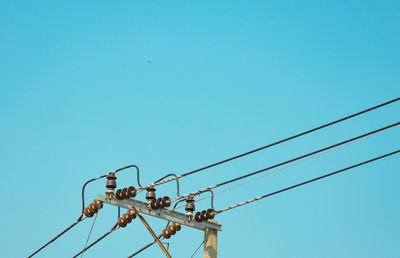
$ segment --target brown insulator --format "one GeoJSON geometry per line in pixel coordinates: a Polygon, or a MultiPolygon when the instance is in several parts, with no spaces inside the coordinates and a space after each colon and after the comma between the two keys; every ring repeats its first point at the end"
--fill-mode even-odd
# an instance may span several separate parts
{"type": "Polygon", "coordinates": [[[175,235],[176,231],[176,229],[171,225],[169,226],[167,227],[169,228],[167,228],[171,235],[175,235]]]}
{"type": "Polygon", "coordinates": [[[109,190],[107,191],[113,192],[117,185],[116,184],[116,180],[117,178],[114,173],[109,173],[107,176],[108,182],[107,180],[106,187],[109,190]]]}
{"type": "Polygon", "coordinates": [[[121,227],[126,227],[127,223],[127,221],[122,217],[120,217],[117,222],[117,224],[121,227]]]}
{"type": "Polygon", "coordinates": [[[164,208],[166,207],[170,207],[171,203],[171,199],[167,196],[164,196],[162,199],[162,204],[164,208]]]}
{"type": "Polygon", "coordinates": [[[162,198],[158,198],[156,201],[156,206],[159,208],[164,208],[163,203],[163,199],[162,198]]]}
{"type": "Polygon", "coordinates": [[[133,198],[136,197],[137,191],[135,187],[131,186],[128,188],[128,191],[129,197],[133,198]]]}
{"type": "Polygon", "coordinates": [[[156,203],[157,201],[154,199],[153,198],[150,202],[150,207],[153,209],[158,209],[158,207],[156,203]]]}
{"type": "Polygon", "coordinates": [[[102,209],[103,207],[103,203],[100,201],[96,199],[92,202],[95,206],[96,206],[98,210],[102,209]]]}
{"type": "Polygon", "coordinates": [[[115,194],[115,198],[117,198],[119,200],[123,200],[122,191],[121,189],[118,189],[115,194]]]}
{"type": "Polygon", "coordinates": [[[188,197],[187,196],[186,202],[187,202],[185,206],[185,210],[187,211],[187,215],[193,215],[193,211],[195,210],[194,200],[192,195],[188,197]]]}
{"type": "Polygon", "coordinates": [[[174,222],[173,224],[176,229],[176,231],[180,231],[181,229],[181,224],[177,223],[174,222]]]}
{"type": "Polygon", "coordinates": [[[98,210],[95,204],[91,203],[88,207],[88,208],[92,213],[96,213],[98,210]]]}
{"type": "Polygon", "coordinates": [[[175,223],[172,223],[171,227],[170,225],[171,229],[171,230],[175,231],[176,233],[177,229],[175,225],[175,223]]]}
{"type": "Polygon", "coordinates": [[[208,209],[207,212],[207,218],[210,219],[214,219],[215,215],[215,211],[212,209],[208,209]]]}
{"type": "Polygon", "coordinates": [[[133,210],[128,210],[127,213],[130,217],[131,219],[135,219],[137,215],[135,211],[133,210]]]}
{"type": "Polygon", "coordinates": [[[129,223],[133,220],[132,219],[128,213],[124,213],[126,214],[122,214],[124,215],[122,216],[124,220],[128,223],[129,223]]]}
{"type": "Polygon", "coordinates": [[[84,211],[85,216],[88,217],[93,217],[94,213],[89,210],[89,208],[85,208],[84,211]]]}
{"type": "Polygon", "coordinates": [[[150,187],[146,189],[147,191],[146,195],[146,199],[148,202],[149,204],[151,200],[155,200],[156,199],[156,195],[155,193],[156,189],[154,187],[150,187]]]}
{"type": "Polygon", "coordinates": [[[122,193],[121,194],[124,199],[129,199],[130,197],[128,191],[128,189],[127,188],[123,188],[122,191],[122,193]]]}
{"type": "Polygon", "coordinates": [[[203,221],[206,221],[208,218],[205,210],[203,210],[202,212],[201,210],[201,215],[200,215],[203,221]]]}
{"type": "Polygon", "coordinates": [[[201,212],[196,212],[195,216],[195,220],[198,222],[202,222],[203,220],[201,217],[201,212]]]}
{"type": "Polygon", "coordinates": [[[167,239],[169,239],[171,236],[170,232],[166,229],[165,228],[162,232],[163,237],[167,239]]]}

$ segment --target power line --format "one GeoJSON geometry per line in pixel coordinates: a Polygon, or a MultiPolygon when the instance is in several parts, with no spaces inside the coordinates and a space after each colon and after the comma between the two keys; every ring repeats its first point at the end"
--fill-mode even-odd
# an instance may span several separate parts
{"type": "Polygon", "coordinates": [[[340,173],[357,167],[368,163],[373,162],[386,157],[396,154],[400,152],[400,149],[395,151],[363,162],[344,168],[324,175],[319,177],[314,178],[292,186],[283,189],[264,195],[248,200],[244,202],[233,205],[223,209],[217,210],[216,213],[220,213],[251,203],[282,192],[301,186],[321,179],[340,173]]]}
{"type": "Polygon", "coordinates": [[[29,256],[27,257],[29,258],[33,257],[35,255],[47,246],[58,238],[65,233],[75,226],[77,224],[82,221],[86,219],[88,217],[83,218],[79,219],[69,226],[64,230],[60,233],[45,244],[29,256]]]}
{"type": "Polygon", "coordinates": [[[273,169],[304,158],[323,152],[328,150],[348,143],[353,142],[357,140],[383,131],[400,125],[400,121],[396,123],[392,124],[370,132],[360,135],[338,143],[329,146],[312,152],[307,154],[302,155],[292,159],[276,164],[269,167],[252,172],[239,177],[234,178],[224,182],[211,186],[205,188],[194,192],[177,197],[176,199],[182,199],[187,197],[191,195],[196,195],[203,192],[222,186],[248,177],[258,174],[265,171],[273,169]]]}
{"type": "MultiPolygon", "coordinates": [[[[127,257],[130,258],[134,256],[135,256],[143,251],[149,247],[155,244],[157,242],[155,241],[154,241],[150,243],[145,246],[134,253],[131,255],[127,257]]],[[[159,235],[159,239],[160,237],[162,235],[159,235]]]]}
{"type": "MultiPolygon", "coordinates": [[[[270,144],[247,152],[212,164],[177,176],[175,174],[171,174],[166,176],[167,177],[172,175],[174,177],[167,179],[163,178],[149,185],[143,187],[140,183],[140,179],[139,168],[135,165],[130,165],[113,171],[108,174],[92,179],[88,181],[83,185],[82,192],[82,212],[77,220],[71,225],[36,251],[31,255],[29,257],[33,256],[42,250],[47,246],[86,218],[83,213],[85,200],[84,194],[86,186],[91,182],[106,177],[110,174],[114,174],[120,171],[131,167],[135,167],[137,171],[137,178],[138,190],[142,190],[150,186],[160,185],[177,179],[177,189],[178,195],[177,199],[185,197],[179,196],[179,184],[178,179],[207,169],[228,162],[251,154],[262,150],[285,142],[324,128],[346,120],[360,115],[382,107],[398,101],[400,98],[396,98],[391,100],[370,108],[363,110],[359,112],[342,118],[295,135],[270,144]]],[[[257,171],[243,176],[239,178],[237,178],[224,182],[215,186],[214,188],[255,174],[272,168],[274,167],[270,167],[261,171],[257,171]]],[[[83,250],[84,251],[88,249],[116,229],[114,228],[99,240],[97,240],[88,247],[83,250]]],[[[208,191],[213,188],[208,188],[200,190],[200,192],[208,191]]],[[[397,126],[400,123],[396,123],[389,127],[397,126]]],[[[293,159],[287,163],[297,160],[298,159],[293,159]]],[[[282,162],[278,166],[284,165],[282,162]]],[[[317,151],[313,154],[309,154],[312,155],[318,153],[317,151]]],[[[303,158],[308,156],[298,157],[303,158]]],[[[366,137],[364,136],[358,136],[361,137],[366,137]]]]}
{"type": "MultiPolygon", "coordinates": [[[[98,213],[96,213],[96,214],[91,227],[87,238],[86,242],[84,246],[84,250],[85,249],[87,245],[89,240],[94,226],[98,215],[98,213]]],[[[82,252],[81,257],[82,258],[84,254],[84,252],[82,252]]]]}
{"type": "MultiPolygon", "coordinates": [[[[49,245],[49,244],[53,242],[71,229],[82,221],[88,217],[83,218],[85,206],[85,197],[84,195],[86,186],[90,183],[99,179],[107,177],[109,173],[92,179],[91,179],[84,183],[84,184],[82,188],[82,210],[76,222],[75,222],[45,244],[29,256],[28,258],[32,257],[49,245]]],[[[137,172],[137,182],[139,186],[141,186],[139,177],[140,177],[139,167],[133,164],[118,169],[111,172],[110,173],[114,173],[114,174],[119,172],[128,168],[135,167],[137,172]]]]}
{"type": "Polygon", "coordinates": [[[138,186],[141,186],[140,181],[140,173],[139,168],[137,165],[133,164],[118,169],[104,175],[91,179],[86,182],[85,183],[82,188],[82,215],[85,207],[85,197],[84,195],[86,186],[90,183],[99,179],[104,178],[111,173],[115,174],[123,170],[133,167],[136,169],[137,175],[137,182],[138,186]]]}
{"type": "Polygon", "coordinates": [[[78,253],[74,256],[72,257],[75,258],[77,257],[93,246],[99,242],[107,236],[119,228],[118,224],[115,224],[109,231],[93,242],[88,246],[83,249],[78,253]]]}
{"type": "MultiPolygon", "coordinates": [[[[309,157],[286,166],[276,169],[264,174],[241,183],[235,185],[225,189],[218,191],[213,194],[214,196],[218,194],[220,194],[227,191],[230,191],[236,188],[249,183],[260,179],[264,177],[281,171],[299,164],[318,157],[333,151],[339,148],[342,148],[347,145],[355,142],[357,141],[354,141],[334,148],[323,152],[316,155],[312,156],[309,157]]],[[[208,196],[201,198],[194,201],[194,203],[195,203],[209,198],[213,196],[208,196]]],[[[182,205],[171,210],[176,210],[185,207],[185,205],[182,205]]],[[[212,209],[216,210],[213,208],[212,208],[212,209]]]]}
{"type": "Polygon", "coordinates": [[[382,107],[398,101],[400,100],[400,98],[396,98],[391,100],[350,115],[314,128],[295,135],[275,142],[261,147],[229,158],[195,170],[185,173],[181,175],[157,182],[153,182],[153,183],[143,187],[139,187],[138,189],[143,189],[154,186],[163,184],[174,180],[180,178],[202,171],[215,166],[240,158],[259,151],[266,149],[271,147],[285,142],[313,132],[349,119],[371,111],[382,107]]]}

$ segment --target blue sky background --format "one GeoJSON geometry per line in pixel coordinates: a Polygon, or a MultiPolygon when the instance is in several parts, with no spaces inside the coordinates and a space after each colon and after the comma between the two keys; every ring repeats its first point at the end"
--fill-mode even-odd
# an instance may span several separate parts
{"type": "MultiPolygon", "coordinates": [[[[81,206],[80,189],[86,180],[132,163],[140,165],[142,184],[150,183],[167,173],[182,173],[261,146],[399,96],[400,38],[400,1],[152,1],[70,1],[61,3],[52,1],[1,1],[0,16],[0,160],[2,167],[2,193],[0,257],[25,257],[74,221],[79,215],[81,206]]],[[[218,240],[220,257],[397,257],[400,252],[399,155],[388,158],[334,177],[308,185],[220,215],[215,218],[224,226],[218,240]]],[[[186,193],[261,168],[398,121],[400,110],[400,102],[335,126],[181,180],[181,192],[186,193]]],[[[395,150],[399,148],[400,128],[395,128],[228,192],[216,196],[215,207],[220,208],[395,150]]],[[[85,257],[125,257],[151,241],[151,237],[138,220],[126,228],[118,230],[87,252],[85,257]]],[[[82,223],[43,251],[36,257],[70,257],[82,249],[91,225],[89,220],[82,223]]],[[[202,232],[189,228],[185,228],[169,240],[172,257],[189,257],[203,240],[202,232]]],[[[116,208],[106,206],[96,220],[91,241],[103,234],[116,222],[116,208]]],[[[105,180],[88,186],[87,199],[91,200],[105,191],[105,180]]],[[[118,175],[118,186],[136,185],[134,170],[118,175]]],[[[175,184],[171,183],[158,188],[159,195],[175,195],[175,184]]],[[[155,245],[138,257],[163,257],[161,250],[155,245]]],[[[160,233],[165,222],[149,217],[148,222],[160,233]]],[[[197,204],[199,210],[209,208],[209,201],[204,201],[197,204]]]]}

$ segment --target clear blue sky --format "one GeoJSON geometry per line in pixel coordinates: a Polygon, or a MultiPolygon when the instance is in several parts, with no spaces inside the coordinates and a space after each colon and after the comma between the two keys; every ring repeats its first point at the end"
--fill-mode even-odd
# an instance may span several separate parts
{"type": "MultiPolygon", "coordinates": [[[[400,96],[400,1],[167,1],[2,1],[0,9],[0,159],[2,170],[2,193],[0,257],[25,257],[76,219],[81,209],[80,189],[86,180],[132,163],[139,165],[142,171],[141,179],[144,184],[152,182],[167,173],[182,173],[269,143],[393,98],[400,96]]],[[[386,159],[222,214],[216,218],[223,226],[218,242],[220,257],[400,257],[399,155],[386,159]]],[[[398,121],[400,110],[400,102],[371,113],[242,159],[181,180],[181,192],[186,193],[249,172],[398,121]]],[[[215,207],[220,208],[395,150],[399,148],[400,128],[395,128],[231,191],[216,196],[215,207]]],[[[152,240],[139,220],[116,232],[85,253],[87,257],[125,257],[152,240]]],[[[83,248],[92,220],[83,222],[42,252],[38,257],[70,257],[83,248]]],[[[202,240],[202,232],[189,228],[184,229],[169,240],[172,257],[190,257],[202,240]]],[[[96,239],[115,223],[116,209],[106,206],[99,215],[91,239],[96,239]]],[[[105,180],[88,186],[87,199],[91,200],[105,191],[105,180]]],[[[136,184],[133,170],[119,175],[117,184],[122,187],[136,184]]],[[[160,195],[174,195],[175,185],[171,183],[157,189],[160,195]]],[[[164,257],[159,248],[155,245],[140,257],[164,257]]],[[[148,222],[160,233],[165,223],[149,217],[148,222]]],[[[197,204],[198,210],[209,208],[209,201],[197,204]]]]}

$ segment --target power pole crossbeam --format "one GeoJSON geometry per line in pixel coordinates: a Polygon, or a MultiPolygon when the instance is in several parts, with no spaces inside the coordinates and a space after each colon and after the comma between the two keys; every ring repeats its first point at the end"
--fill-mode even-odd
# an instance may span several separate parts
{"type": "Polygon", "coordinates": [[[138,212],[155,217],[174,222],[190,227],[205,231],[208,228],[213,229],[217,231],[221,231],[221,225],[215,222],[209,221],[197,222],[187,215],[186,214],[170,210],[163,208],[156,209],[152,209],[147,206],[147,203],[133,199],[118,200],[112,196],[111,198],[98,194],[98,200],[108,204],[127,209],[132,209],[134,206],[138,212]]]}

